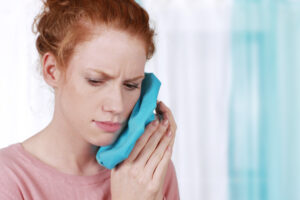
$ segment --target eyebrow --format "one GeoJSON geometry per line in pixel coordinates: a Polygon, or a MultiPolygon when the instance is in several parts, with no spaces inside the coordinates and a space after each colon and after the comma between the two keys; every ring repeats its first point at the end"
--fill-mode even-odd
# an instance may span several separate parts
{"type": "MultiPolygon", "coordinates": [[[[101,74],[105,77],[103,78],[112,79],[115,77],[113,76],[112,76],[100,70],[94,69],[89,68],[88,70],[93,71],[97,73],[101,74]]],[[[131,78],[125,81],[133,81],[138,80],[144,78],[144,75],[142,75],[137,77],[131,78]]]]}

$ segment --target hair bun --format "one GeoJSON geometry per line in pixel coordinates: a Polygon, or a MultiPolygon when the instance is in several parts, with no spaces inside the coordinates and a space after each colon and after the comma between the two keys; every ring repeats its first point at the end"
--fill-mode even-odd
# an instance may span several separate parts
{"type": "Polygon", "coordinates": [[[48,8],[49,10],[49,11],[54,10],[65,9],[63,8],[69,7],[72,3],[73,2],[77,0],[45,0],[44,2],[45,8],[48,8]]]}
{"type": "Polygon", "coordinates": [[[134,36],[139,36],[145,44],[145,47],[147,59],[150,59],[155,50],[155,47],[153,39],[155,32],[149,25],[149,17],[147,12],[133,0],[41,0],[43,4],[43,7],[40,13],[35,17],[32,28],[33,32],[37,34],[36,47],[41,59],[45,53],[49,52],[53,54],[60,66],[65,68],[74,51],[75,46],[89,38],[92,34],[93,26],[100,24],[112,25],[112,28],[116,28],[134,36]]]}

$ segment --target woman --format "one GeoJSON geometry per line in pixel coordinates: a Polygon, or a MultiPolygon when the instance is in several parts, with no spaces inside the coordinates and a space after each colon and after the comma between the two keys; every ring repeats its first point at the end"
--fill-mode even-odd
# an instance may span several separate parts
{"type": "Polygon", "coordinates": [[[171,157],[176,129],[176,125],[171,112],[162,102],[158,106],[163,114],[164,122],[153,121],[146,128],[144,134],[140,137],[128,158],[111,171],[98,164],[95,158],[99,146],[105,146],[113,143],[119,135],[139,97],[141,84],[144,77],[145,62],[150,59],[154,52],[153,36],[154,32],[149,26],[149,18],[145,10],[132,0],[45,0],[43,12],[35,20],[38,36],[36,42],[36,46],[41,58],[43,77],[47,84],[54,89],[55,99],[54,115],[49,125],[39,132],[21,143],[13,144],[0,150],[0,199],[83,199],[144,200],[179,199],[177,180],[171,157]]]}

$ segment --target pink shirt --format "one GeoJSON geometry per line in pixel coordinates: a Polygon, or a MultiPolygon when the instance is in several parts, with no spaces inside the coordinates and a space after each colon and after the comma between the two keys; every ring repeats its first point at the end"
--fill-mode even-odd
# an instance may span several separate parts
{"type": "MultiPolygon", "coordinates": [[[[0,200],[18,200],[22,199],[27,200],[90,200],[111,199],[110,192],[110,170],[106,169],[99,174],[88,176],[82,176],[72,175],[61,172],[39,160],[24,149],[21,143],[15,143],[0,150],[0,200]]],[[[179,199],[178,183],[173,163],[171,160],[165,180],[164,191],[165,199],[170,200],[175,200],[179,199]]]]}

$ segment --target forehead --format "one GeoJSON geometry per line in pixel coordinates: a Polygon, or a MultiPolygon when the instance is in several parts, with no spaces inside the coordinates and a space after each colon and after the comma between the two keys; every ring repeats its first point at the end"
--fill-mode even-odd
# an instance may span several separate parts
{"type": "Polygon", "coordinates": [[[76,70],[87,70],[88,68],[99,69],[108,73],[113,74],[125,73],[130,75],[130,74],[134,73],[134,74],[143,72],[146,61],[146,53],[145,46],[143,41],[137,37],[134,37],[127,33],[126,32],[107,28],[109,29],[105,29],[95,30],[89,40],[79,44],[75,47],[73,56],[71,57],[70,62],[68,67],[71,71],[76,70]]]}

